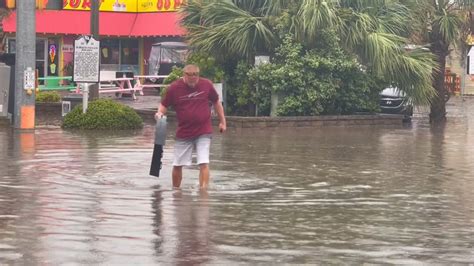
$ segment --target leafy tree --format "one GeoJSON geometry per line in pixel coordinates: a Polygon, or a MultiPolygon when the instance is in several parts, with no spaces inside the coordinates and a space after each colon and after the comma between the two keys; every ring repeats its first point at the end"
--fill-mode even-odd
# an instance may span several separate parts
{"type": "Polygon", "coordinates": [[[347,51],[357,56],[359,62],[369,71],[402,90],[418,104],[429,104],[435,93],[432,86],[432,70],[436,65],[431,54],[422,48],[406,49],[410,41],[407,37],[410,33],[409,23],[412,18],[409,9],[397,1],[375,0],[344,0],[338,1],[302,0],[302,4],[299,10],[298,32],[306,43],[314,42],[326,28],[331,28],[338,36],[342,47],[347,51]]]}
{"type": "Polygon", "coordinates": [[[187,28],[189,41],[197,49],[211,54],[217,58],[236,56],[252,61],[255,54],[272,52],[271,51],[280,44],[278,37],[275,33],[273,25],[276,17],[280,15],[284,7],[288,5],[290,1],[282,0],[231,0],[190,0],[181,10],[183,14],[182,24],[187,28]]]}
{"type": "Polygon", "coordinates": [[[433,70],[433,85],[437,93],[431,104],[430,120],[433,122],[442,122],[446,120],[446,107],[445,94],[448,93],[444,85],[444,78],[446,66],[446,57],[455,46],[462,48],[465,55],[466,51],[465,39],[470,32],[472,23],[472,17],[470,12],[474,6],[474,1],[470,0],[439,0],[435,1],[429,0],[401,0],[412,11],[412,17],[408,25],[411,25],[412,35],[412,41],[429,45],[427,46],[434,55],[437,63],[437,68],[433,70]]]}
{"type": "Polygon", "coordinates": [[[283,45],[278,48],[274,62],[259,66],[250,71],[250,80],[255,83],[258,89],[255,97],[258,101],[260,113],[267,115],[270,113],[270,94],[275,93],[282,95],[277,111],[278,116],[303,116],[325,114],[351,114],[362,111],[370,112],[379,110],[378,103],[378,94],[383,84],[371,75],[361,69],[359,64],[339,47],[333,34],[326,32],[325,38],[321,38],[315,48],[306,51],[301,44],[296,43],[289,35],[284,41],[283,45]]]}
{"type": "Polygon", "coordinates": [[[290,33],[307,49],[312,49],[318,39],[324,37],[324,32],[329,31],[336,35],[339,46],[358,60],[361,68],[406,92],[416,103],[429,104],[435,93],[432,84],[432,70],[436,65],[430,53],[422,49],[404,49],[409,43],[410,29],[407,25],[412,21],[411,11],[399,1],[377,0],[296,0],[292,1],[276,0],[190,0],[182,10],[184,16],[183,25],[187,28],[191,45],[198,49],[218,55],[222,61],[230,57],[239,57],[252,63],[253,55],[263,53],[274,55],[275,48],[281,45],[283,36],[290,33]]]}

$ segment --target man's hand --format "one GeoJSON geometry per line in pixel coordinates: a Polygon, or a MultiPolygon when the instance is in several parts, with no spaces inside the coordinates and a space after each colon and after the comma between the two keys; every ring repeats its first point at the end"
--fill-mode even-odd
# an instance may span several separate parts
{"type": "Polygon", "coordinates": [[[158,120],[162,118],[163,117],[163,113],[162,113],[159,111],[158,110],[155,114],[155,120],[158,120]]]}
{"type": "Polygon", "coordinates": [[[219,129],[220,133],[224,133],[226,130],[226,124],[224,123],[219,123],[219,129]]]}

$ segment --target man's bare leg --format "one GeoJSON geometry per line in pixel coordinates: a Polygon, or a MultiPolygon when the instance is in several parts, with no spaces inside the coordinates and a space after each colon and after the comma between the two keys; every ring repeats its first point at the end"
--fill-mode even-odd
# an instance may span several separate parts
{"type": "Polygon", "coordinates": [[[199,184],[201,189],[207,189],[209,182],[209,165],[207,164],[201,164],[199,165],[200,169],[199,180],[199,184]]]}
{"type": "Polygon", "coordinates": [[[181,184],[182,178],[182,166],[173,166],[172,175],[172,179],[173,187],[175,188],[179,188],[181,184]]]}

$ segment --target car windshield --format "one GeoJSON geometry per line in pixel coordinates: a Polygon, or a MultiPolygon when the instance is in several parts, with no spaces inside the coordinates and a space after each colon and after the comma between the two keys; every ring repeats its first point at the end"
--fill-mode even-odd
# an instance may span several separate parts
{"type": "Polygon", "coordinates": [[[405,95],[405,93],[397,88],[393,87],[387,87],[389,88],[385,88],[380,94],[380,95],[387,96],[400,97],[404,97],[405,95]]]}

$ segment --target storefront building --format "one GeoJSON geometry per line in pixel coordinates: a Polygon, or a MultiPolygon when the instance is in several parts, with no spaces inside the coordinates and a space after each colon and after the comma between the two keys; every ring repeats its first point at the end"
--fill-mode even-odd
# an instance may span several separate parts
{"type": "MultiPolygon", "coordinates": [[[[146,63],[153,43],[165,41],[181,41],[185,31],[179,25],[179,16],[177,12],[182,4],[182,0],[101,0],[99,19],[100,50],[101,62],[100,69],[103,70],[132,72],[136,74],[146,74],[146,63]]],[[[39,77],[54,76],[72,76],[73,53],[74,40],[83,35],[90,35],[91,0],[38,0],[43,1],[44,9],[36,10],[36,66],[39,77]]],[[[4,41],[6,53],[15,53],[16,10],[3,19],[3,29],[6,34],[4,41]]],[[[12,0],[0,0],[9,2],[11,7],[12,0]]]]}

